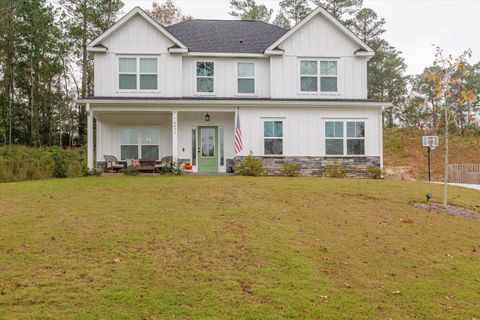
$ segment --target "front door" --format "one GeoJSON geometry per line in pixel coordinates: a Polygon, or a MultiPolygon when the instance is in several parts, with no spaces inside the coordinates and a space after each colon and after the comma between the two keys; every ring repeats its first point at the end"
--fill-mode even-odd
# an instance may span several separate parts
{"type": "Polygon", "coordinates": [[[199,127],[198,142],[199,149],[198,150],[198,172],[218,172],[218,127],[199,127]]]}

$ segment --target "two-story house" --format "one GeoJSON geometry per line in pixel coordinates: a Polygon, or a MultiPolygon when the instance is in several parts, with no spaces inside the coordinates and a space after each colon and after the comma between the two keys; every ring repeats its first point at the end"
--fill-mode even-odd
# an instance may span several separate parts
{"type": "Polygon", "coordinates": [[[88,50],[94,54],[94,96],[79,101],[88,107],[88,168],[102,167],[104,155],[113,155],[123,160],[136,159],[160,159],[171,155],[175,161],[190,162],[196,172],[226,172],[249,154],[262,159],[268,173],[276,173],[284,161],[300,163],[304,174],[319,174],[327,163],[338,160],[348,169],[351,175],[364,175],[367,166],[383,166],[382,127],[382,110],[390,104],[367,100],[367,62],[374,54],[373,50],[322,8],[317,8],[290,31],[267,23],[254,21],[210,20],[189,20],[165,28],[139,8],[135,8],[90,44],[88,50]],[[241,128],[243,148],[235,154],[235,133],[238,122],[241,128]],[[96,153],[94,154],[94,121],[96,121],[96,153]]]}

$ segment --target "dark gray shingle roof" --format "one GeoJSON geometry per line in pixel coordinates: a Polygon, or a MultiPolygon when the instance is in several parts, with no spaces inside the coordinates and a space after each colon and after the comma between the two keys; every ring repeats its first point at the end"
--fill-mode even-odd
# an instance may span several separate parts
{"type": "Polygon", "coordinates": [[[167,29],[170,33],[188,47],[190,52],[209,52],[232,53],[261,53],[287,32],[288,30],[260,21],[217,20],[190,20],[170,26],[167,29]]]}

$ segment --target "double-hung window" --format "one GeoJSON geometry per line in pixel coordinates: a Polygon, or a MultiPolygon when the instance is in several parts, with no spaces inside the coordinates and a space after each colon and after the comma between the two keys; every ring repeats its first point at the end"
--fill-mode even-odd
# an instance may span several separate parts
{"type": "Polygon", "coordinates": [[[121,160],[133,159],[154,160],[159,160],[159,130],[156,128],[122,128],[120,131],[120,138],[121,160]]]}
{"type": "Polygon", "coordinates": [[[325,121],[325,141],[326,155],[336,155],[340,156],[349,155],[365,155],[365,122],[359,121],[325,121]]]}
{"type": "Polygon", "coordinates": [[[300,91],[303,93],[338,93],[338,74],[337,61],[312,59],[300,60],[300,91]]]}
{"type": "Polygon", "coordinates": [[[214,93],[214,62],[196,62],[196,89],[197,93],[214,93]]]}
{"type": "Polygon", "coordinates": [[[158,62],[157,58],[143,58],[130,57],[126,58],[119,58],[119,90],[158,90],[158,62]]]}
{"type": "Polygon", "coordinates": [[[237,90],[238,94],[255,94],[255,64],[250,62],[238,62],[237,65],[237,90]]]}
{"type": "Polygon", "coordinates": [[[264,120],[264,155],[283,155],[283,121],[279,120],[264,120]]]}
{"type": "Polygon", "coordinates": [[[365,122],[347,122],[347,155],[365,155],[365,122]]]}
{"type": "Polygon", "coordinates": [[[119,90],[137,90],[137,58],[119,58],[119,90]]]}

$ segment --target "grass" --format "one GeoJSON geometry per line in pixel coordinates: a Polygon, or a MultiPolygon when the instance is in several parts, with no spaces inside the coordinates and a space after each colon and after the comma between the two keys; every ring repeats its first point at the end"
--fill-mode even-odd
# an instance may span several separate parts
{"type": "MultiPolygon", "coordinates": [[[[413,129],[386,129],[384,133],[384,146],[385,168],[405,167],[412,178],[424,181],[428,179],[428,171],[427,150],[421,146],[421,137],[424,135],[439,135],[440,146],[431,153],[432,178],[436,181],[443,181],[444,165],[444,152],[445,148],[444,138],[441,133],[428,133],[413,129]]],[[[458,163],[478,163],[480,158],[480,135],[470,132],[470,134],[460,135],[452,135],[450,139],[449,148],[449,161],[451,164],[458,163]]]]}
{"type": "MultiPolygon", "coordinates": [[[[29,180],[47,179],[53,177],[54,167],[54,162],[49,148],[32,148],[24,146],[16,145],[14,146],[0,146],[0,183],[5,182],[11,182],[29,180]]],[[[68,165],[66,174],[70,177],[75,177],[84,176],[86,165],[86,149],[65,149],[60,153],[65,159],[68,165]]]]}
{"type": "MultiPolygon", "coordinates": [[[[0,319],[345,319],[471,319],[480,317],[480,221],[427,212],[414,208],[410,203],[423,200],[426,192],[432,192],[435,200],[441,200],[441,186],[413,182],[294,178],[196,177],[94,177],[86,178],[32,181],[0,185],[0,319]]],[[[451,187],[451,203],[480,211],[479,191],[451,187]]]]}

